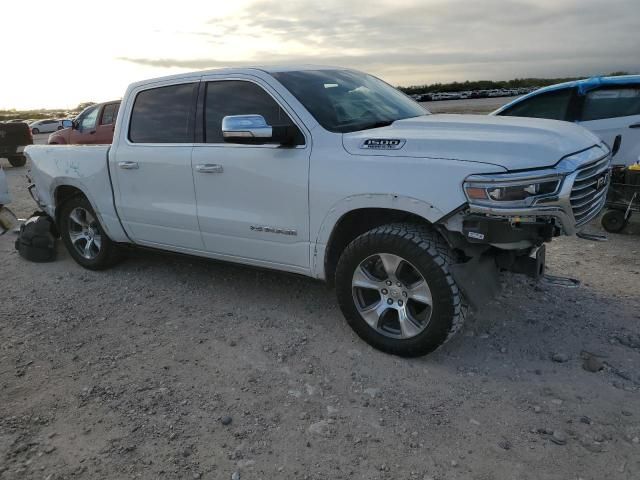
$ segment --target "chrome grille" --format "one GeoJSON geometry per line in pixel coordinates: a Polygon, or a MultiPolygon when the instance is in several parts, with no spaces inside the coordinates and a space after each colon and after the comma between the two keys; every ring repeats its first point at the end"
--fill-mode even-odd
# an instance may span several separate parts
{"type": "Polygon", "coordinates": [[[598,183],[602,181],[603,175],[608,175],[610,167],[610,158],[608,155],[604,157],[580,168],[575,178],[571,193],[570,200],[576,226],[582,226],[597,216],[604,205],[606,201],[606,196],[608,189],[608,176],[606,177],[607,181],[607,185],[598,187],[598,183]]]}

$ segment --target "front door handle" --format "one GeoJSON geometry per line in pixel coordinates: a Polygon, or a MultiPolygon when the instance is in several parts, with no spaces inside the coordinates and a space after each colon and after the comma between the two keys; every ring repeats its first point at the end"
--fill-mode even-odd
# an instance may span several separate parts
{"type": "Polygon", "coordinates": [[[222,165],[214,164],[201,164],[196,166],[196,171],[200,172],[201,173],[223,173],[223,169],[222,165]]]}
{"type": "Polygon", "coordinates": [[[139,167],[138,163],[137,162],[129,161],[120,161],[122,162],[118,162],[118,166],[123,169],[138,169],[139,167]]]}
{"type": "Polygon", "coordinates": [[[637,124],[633,124],[629,126],[629,128],[636,129],[636,128],[640,128],[640,123],[635,123],[637,124]]]}

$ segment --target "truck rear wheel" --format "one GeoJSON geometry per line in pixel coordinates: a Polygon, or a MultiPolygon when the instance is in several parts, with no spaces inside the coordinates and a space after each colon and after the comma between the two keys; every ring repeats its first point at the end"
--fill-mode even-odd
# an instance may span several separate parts
{"type": "Polygon", "coordinates": [[[121,255],[117,245],[108,238],[100,224],[94,211],[87,199],[82,196],[75,196],[66,201],[61,207],[61,212],[59,218],[59,228],[62,239],[68,251],[75,261],[85,268],[92,270],[102,270],[110,267],[120,260],[121,255]]]}
{"type": "Polygon", "coordinates": [[[411,224],[390,224],[373,229],[356,238],[345,250],[339,260],[336,272],[336,291],[340,307],[348,323],[360,337],[375,348],[398,356],[411,357],[428,354],[443,344],[460,328],[462,321],[460,292],[449,270],[453,260],[452,252],[439,234],[426,226],[411,224]]]}
{"type": "Polygon", "coordinates": [[[8,159],[9,163],[14,167],[21,167],[25,165],[26,163],[26,157],[23,155],[13,155],[15,156],[10,156],[8,159]]]}

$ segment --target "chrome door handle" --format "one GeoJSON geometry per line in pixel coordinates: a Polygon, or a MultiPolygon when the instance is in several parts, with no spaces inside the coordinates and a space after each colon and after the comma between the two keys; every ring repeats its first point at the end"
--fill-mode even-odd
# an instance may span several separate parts
{"type": "Polygon", "coordinates": [[[118,162],[118,166],[123,169],[138,169],[139,167],[138,163],[137,162],[127,161],[120,161],[122,162],[118,162]]]}
{"type": "Polygon", "coordinates": [[[201,173],[223,173],[223,169],[222,165],[214,164],[201,164],[196,166],[196,171],[200,172],[201,173]]]}

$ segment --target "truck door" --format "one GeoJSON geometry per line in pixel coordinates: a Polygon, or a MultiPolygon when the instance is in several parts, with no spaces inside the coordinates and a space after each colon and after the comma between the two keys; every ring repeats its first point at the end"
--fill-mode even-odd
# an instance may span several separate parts
{"type": "Polygon", "coordinates": [[[253,79],[232,79],[210,76],[203,79],[202,119],[203,123],[202,142],[194,146],[192,164],[197,200],[199,221],[205,248],[215,256],[235,258],[248,263],[277,266],[292,270],[309,268],[309,237],[308,184],[310,147],[309,136],[302,125],[268,85],[264,85],[253,79]],[[294,127],[301,138],[298,146],[287,147],[273,144],[253,145],[225,143],[221,126],[224,116],[261,114],[269,125],[286,125],[294,127]]]}
{"type": "Polygon", "coordinates": [[[133,91],[128,95],[127,112],[123,117],[123,124],[109,159],[117,210],[126,231],[134,242],[149,246],[168,247],[175,250],[204,250],[198,224],[191,160],[193,145],[194,113],[199,82],[192,80],[187,80],[182,83],[151,87],[145,86],[133,91]]]}
{"type": "Polygon", "coordinates": [[[611,147],[617,135],[621,135],[622,139],[620,150],[614,159],[614,163],[629,165],[640,161],[640,85],[630,85],[626,86],[604,87],[588,92],[584,98],[580,120],[580,124],[593,132],[611,147]]]}

